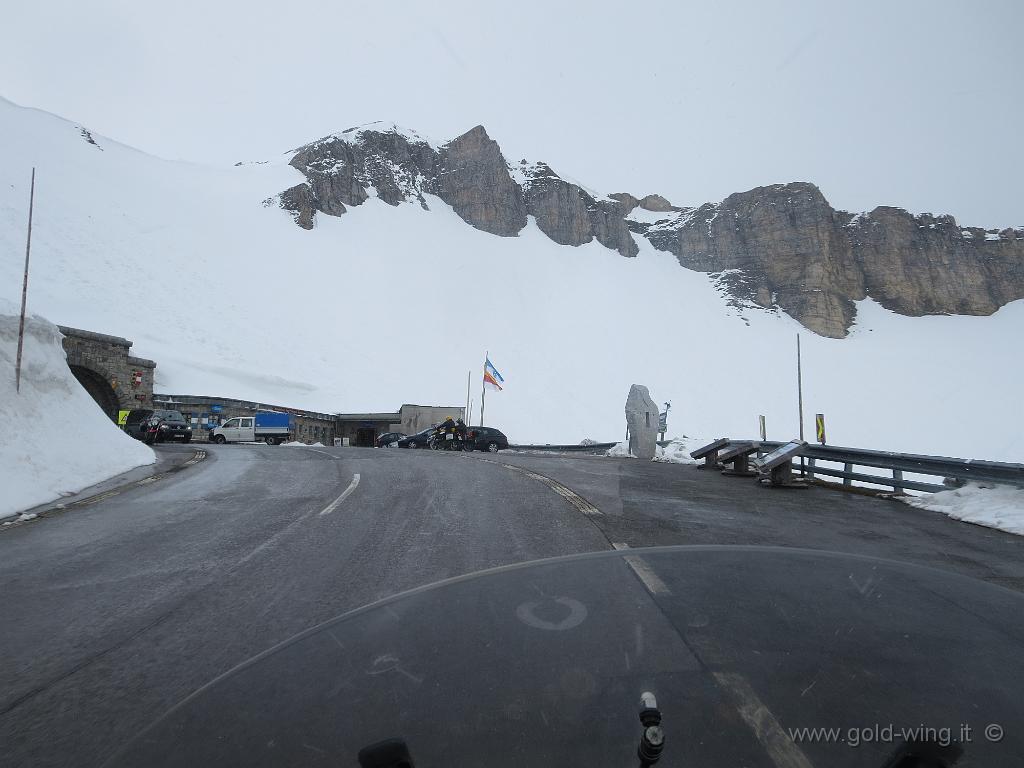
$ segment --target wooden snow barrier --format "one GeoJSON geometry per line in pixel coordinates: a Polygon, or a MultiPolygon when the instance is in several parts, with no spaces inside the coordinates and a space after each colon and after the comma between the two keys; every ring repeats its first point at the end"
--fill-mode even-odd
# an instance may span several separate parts
{"type": "Polygon", "coordinates": [[[751,461],[758,474],[758,482],[774,487],[807,488],[808,484],[805,478],[794,476],[792,460],[800,456],[807,445],[806,441],[794,440],[779,447],[762,457],[751,461]]]}
{"type": "Polygon", "coordinates": [[[719,458],[719,451],[728,447],[730,442],[729,438],[720,438],[690,453],[691,458],[697,460],[704,459],[705,463],[699,466],[700,469],[721,469],[722,467],[719,458]]]}

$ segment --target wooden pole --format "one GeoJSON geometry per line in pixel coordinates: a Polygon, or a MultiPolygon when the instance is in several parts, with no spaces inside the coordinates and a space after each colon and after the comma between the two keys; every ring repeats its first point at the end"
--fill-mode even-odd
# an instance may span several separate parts
{"type": "Polygon", "coordinates": [[[33,166],[31,176],[30,203],[25,261],[19,331],[16,359],[16,392],[20,394],[21,363],[22,359],[25,319],[27,303],[27,290],[33,213],[35,168],[33,166]]]}

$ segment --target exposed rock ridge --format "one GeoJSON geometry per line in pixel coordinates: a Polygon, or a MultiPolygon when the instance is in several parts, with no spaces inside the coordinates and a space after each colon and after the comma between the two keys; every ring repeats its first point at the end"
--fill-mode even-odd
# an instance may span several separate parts
{"type": "Polygon", "coordinates": [[[317,213],[338,217],[374,196],[391,205],[412,201],[427,209],[427,195],[435,195],[474,227],[499,236],[516,236],[532,215],[540,230],[558,244],[578,246],[595,240],[627,257],[638,255],[636,236],[643,236],[656,248],[673,253],[684,267],[710,273],[735,303],[785,311],[815,333],[840,339],[855,322],[855,302],[870,296],[888,309],[907,315],[944,314],[988,315],[1010,301],[1024,298],[1024,229],[993,231],[959,226],[952,216],[913,215],[899,208],[882,207],[857,215],[833,209],[816,185],[800,182],[761,187],[694,208],[676,206],[657,194],[640,198],[626,192],[601,196],[559,176],[546,162],[510,164],[481,125],[440,146],[411,130],[375,123],[321,139],[296,150],[290,162],[307,180],[281,193],[275,200],[305,229],[313,229],[317,213]]]}

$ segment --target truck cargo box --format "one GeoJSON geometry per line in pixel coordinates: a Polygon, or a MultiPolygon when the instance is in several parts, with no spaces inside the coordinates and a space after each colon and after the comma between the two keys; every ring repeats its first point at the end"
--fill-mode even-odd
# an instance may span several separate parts
{"type": "Polygon", "coordinates": [[[257,412],[255,416],[255,425],[257,430],[265,428],[281,428],[288,429],[290,425],[291,415],[286,413],[270,412],[257,412]]]}

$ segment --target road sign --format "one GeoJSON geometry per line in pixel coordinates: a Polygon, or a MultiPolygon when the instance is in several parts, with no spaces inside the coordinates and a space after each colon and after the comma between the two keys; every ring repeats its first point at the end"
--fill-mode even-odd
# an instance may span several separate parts
{"type": "Polygon", "coordinates": [[[759,421],[760,437],[762,441],[766,441],[766,420],[764,415],[759,415],[759,421]]]}
{"type": "Polygon", "coordinates": [[[130,411],[126,410],[119,410],[118,413],[117,424],[123,428],[126,424],[127,417],[130,411]]]}
{"type": "Polygon", "coordinates": [[[825,421],[824,415],[819,413],[815,415],[816,425],[816,433],[818,442],[823,445],[826,444],[825,421]]]}

